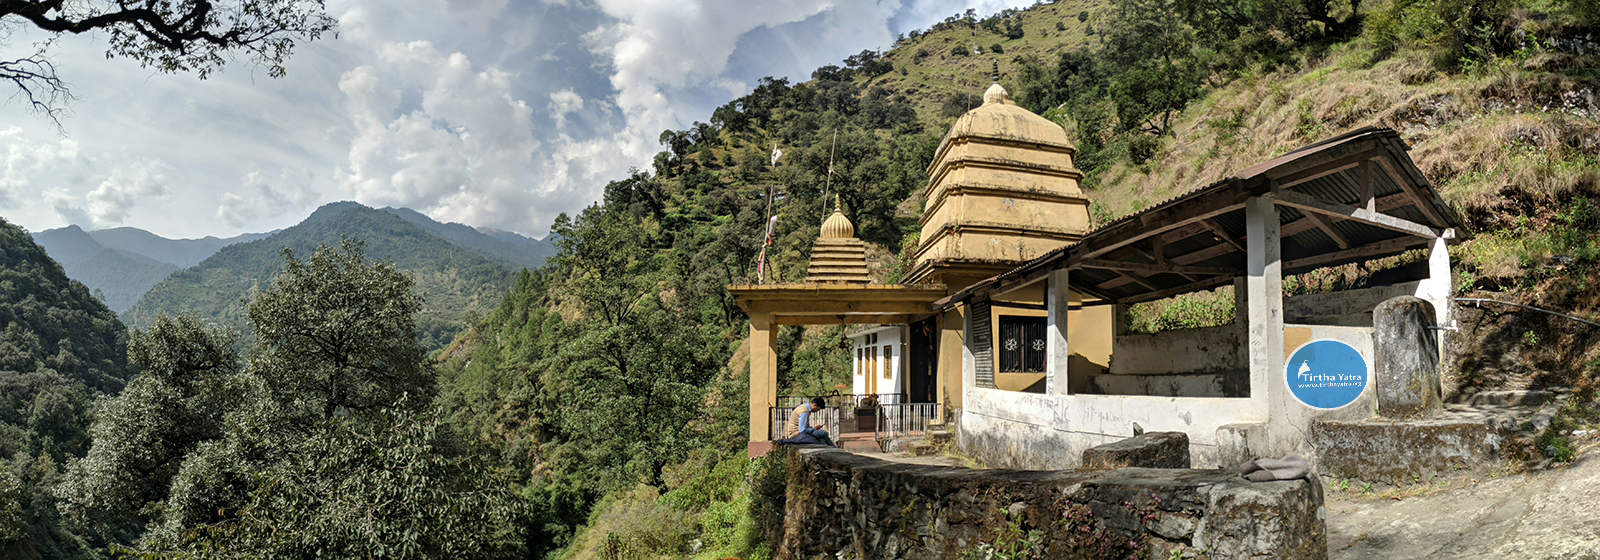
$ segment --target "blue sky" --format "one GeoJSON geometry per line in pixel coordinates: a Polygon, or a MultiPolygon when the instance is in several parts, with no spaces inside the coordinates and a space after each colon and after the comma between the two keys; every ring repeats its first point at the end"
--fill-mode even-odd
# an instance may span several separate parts
{"type": "MultiPolygon", "coordinates": [[[[327,0],[327,11],[340,21],[339,36],[300,46],[281,80],[241,60],[209,79],[152,73],[127,60],[105,60],[105,37],[63,37],[46,48],[77,97],[58,127],[12,98],[0,107],[0,215],[35,232],[74,223],[89,230],[131,225],[169,237],[225,236],[291,226],[322,203],[339,200],[410,207],[438,219],[543,236],[557,213],[577,211],[597,200],[606,182],[624,177],[631,167],[648,168],[662,130],[709,119],[711,109],[745,93],[764,75],[804,80],[812,69],[866,49],[888,48],[897,34],[919,29],[973,6],[982,14],[1032,2],[1016,0],[631,0],[327,0]]],[[[30,55],[47,36],[22,29],[0,47],[0,57],[30,55]]]]}

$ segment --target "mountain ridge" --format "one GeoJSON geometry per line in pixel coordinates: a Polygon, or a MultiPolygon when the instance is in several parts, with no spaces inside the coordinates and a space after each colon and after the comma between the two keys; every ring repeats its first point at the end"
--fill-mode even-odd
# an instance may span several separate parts
{"type": "Polygon", "coordinates": [[[429,297],[418,324],[425,343],[436,348],[451,339],[460,328],[461,319],[491,308],[511,286],[516,274],[505,260],[457,243],[388,209],[376,209],[344,200],[321,206],[302,222],[266,237],[225,247],[196,266],[177,272],[158,284],[121,317],[133,328],[146,328],[160,314],[186,313],[246,332],[245,301],[283,269],[283,251],[287,250],[298,258],[307,258],[318,245],[336,245],[344,236],[364,241],[368,257],[393,260],[399,268],[415,275],[418,288],[429,297]]]}

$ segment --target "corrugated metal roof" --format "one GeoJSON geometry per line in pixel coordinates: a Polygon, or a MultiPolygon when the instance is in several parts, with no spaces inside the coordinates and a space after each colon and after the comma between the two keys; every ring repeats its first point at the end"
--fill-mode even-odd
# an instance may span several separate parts
{"type": "MultiPolygon", "coordinates": [[[[1225,179],[1192,190],[1113,221],[1091,232],[1077,243],[1051,251],[1012,270],[969,287],[947,299],[954,303],[997,288],[1016,278],[1035,278],[1041,270],[1053,269],[1093,251],[1103,251],[1095,259],[1152,265],[1150,236],[1157,226],[1187,234],[1164,240],[1162,253],[1167,263],[1182,262],[1186,266],[1243,268],[1245,256],[1217,237],[1210,228],[1182,230],[1159,220],[1193,205],[1217,203],[1212,199],[1246,187],[1255,196],[1278,190],[1277,179],[1288,180],[1296,174],[1317,176],[1282,189],[1306,195],[1322,201],[1358,207],[1363,203],[1359,162],[1368,158],[1386,159],[1391,165],[1372,164],[1374,200],[1406,193],[1405,181],[1441,219],[1436,223],[1410,198],[1400,199],[1398,207],[1378,209],[1382,214],[1438,229],[1463,229],[1460,220],[1425,179],[1407,154],[1409,148],[1392,129],[1365,128],[1312,144],[1245,169],[1225,179]],[[1100,242],[1126,244],[1107,252],[1095,246],[1100,242]],[[1194,256],[1203,251],[1212,256],[1197,261],[1194,256]],[[1146,226],[1146,218],[1155,217],[1155,226],[1146,226]],[[1322,169],[1342,167],[1328,174],[1322,169]],[[1391,177],[1391,168],[1401,176],[1391,177]]],[[[1154,272],[1146,274],[1079,267],[1074,263],[1073,286],[1118,300],[1148,298],[1219,276],[1154,272]]],[[[1284,263],[1315,257],[1325,260],[1345,249],[1315,221],[1299,222],[1306,219],[1302,211],[1279,203],[1280,225],[1291,228],[1280,244],[1284,263]]],[[[1356,219],[1322,218],[1354,248],[1411,236],[1356,219]]],[[[1237,243],[1242,244],[1246,226],[1241,202],[1208,219],[1237,243]]],[[[1336,259],[1315,267],[1353,261],[1336,259]]],[[[1358,260],[1379,258],[1387,254],[1364,256],[1358,260]]]]}

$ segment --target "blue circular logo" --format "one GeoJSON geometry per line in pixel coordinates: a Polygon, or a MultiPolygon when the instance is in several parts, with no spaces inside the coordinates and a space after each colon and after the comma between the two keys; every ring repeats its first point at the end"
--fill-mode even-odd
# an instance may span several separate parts
{"type": "Polygon", "coordinates": [[[1293,352],[1286,365],[1286,381],[1291,392],[1301,403],[1313,408],[1327,410],[1343,407],[1355,401],[1362,393],[1368,384],[1369,374],[1368,366],[1361,353],[1348,344],[1334,340],[1315,340],[1302,345],[1293,352]]]}

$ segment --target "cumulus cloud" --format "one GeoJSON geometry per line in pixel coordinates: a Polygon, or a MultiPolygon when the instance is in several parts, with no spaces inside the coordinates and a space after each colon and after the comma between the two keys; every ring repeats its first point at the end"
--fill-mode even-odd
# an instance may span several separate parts
{"type": "MultiPolygon", "coordinates": [[[[187,74],[155,74],[124,59],[105,60],[103,38],[62,37],[58,59],[81,95],[64,137],[17,106],[0,106],[0,205],[7,217],[30,227],[132,225],[167,235],[225,235],[289,226],[314,204],[348,198],[370,205],[407,206],[441,219],[541,235],[557,212],[578,210],[598,199],[605,183],[651,163],[662,129],[686,127],[767,75],[805,79],[811,69],[867,48],[887,47],[897,32],[928,25],[973,3],[986,11],[1025,0],[774,0],[757,4],[735,0],[546,0],[329,0],[328,11],[340,19],[341,34],[298,48],[287,78],[269,81],[241,66],[202,82],[187,74]],[[211,216],[216,220],[170,220],[171,215],[211,216]]],[[[14,35],[19,46],[36,39],[25,28],[14,35]]]]}
{"type": "Polygon", "coordinates": [[[530,193],[535,153],[542,143],[533,137],[532,108],[511,94],[511,75],[491,66],[476,68],[463,53],[444,54],[427,41],[383,45],[375,63],[361,66],[345,73],[338,86],[348,99],[356,132],[346,163],[333,172],[341,192],[369,204],[404,206],[472,224],[512,225],[527,230],[532,224],[519,209],[534,205],[530,193]],[[420,94],[420,103],[414,108],[401,107],[401,99],[409,93],[420,94]]]}
{"type": "Polygon", "coordinates": [[[566,127],[566,115],[584,109],[584,101],[582,97],[575,93],[572,89],[568,88],[549,94],[550,101],[547,107],[551,118],[555,122],[558,129],[566,127]]]}
{"type": "Polygon", "coordinates": [[[280,216],[292,211],[305,209],[316,201],[318,194],[310,185],[313,175],[308,171],[296,173],[284,169],[274,185],[261,170],[253,170],[243,178],[241,189],[225,192],[221,197],[221,201],[215,216],[231,227],[240,227],[264,218],[280,216]]]}
{"type": "Polygon", "coordinates": [[[0,149],[5,155],[4,169],[0,171],[0,206],[16,208],[34,193],[42,194],[41,201],[65,222],[91,228],[120,225],[134,207],[148,200],[163,198],[170,194],[169,179],[175,170],[172,166],[156,159],[121,157],[90,157],[82,151],[78,142],[69,138],[48,142],[32,142],[14,126],[0,132],[0,149]]]}

